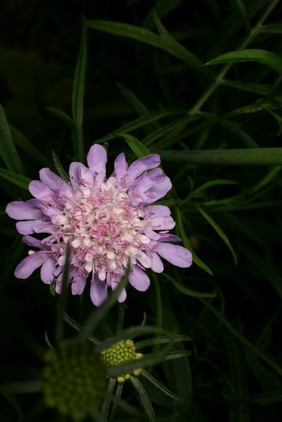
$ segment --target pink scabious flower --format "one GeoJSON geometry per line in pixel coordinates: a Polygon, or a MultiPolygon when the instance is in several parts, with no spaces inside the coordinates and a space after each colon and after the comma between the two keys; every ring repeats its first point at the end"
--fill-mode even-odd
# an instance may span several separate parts
{"type": "MultiPolygon", "coordinates": [[[[160,155],[154,154],[138,159],[128,166],[124,153],[119,154],[114,163],[114,172],[107,180],[106,175],[107,152],[103,146],[96,144],[91,147],[87,156],[88,167],[78,162],[72,162],[69,169],[70,183],[64,180],[47,168],[40,170],[40,180],[30,182],[29,189],[34,198],[26,201],[15,201],[8,204],[6,210],[7,214],[18,221],[16,227],[19,233],[23,235],[23,241],[32,248],[15,270],[15,277],[26,280],[39,266],[41,280],[47,284],[55,283],[56,292],[60,294],[67,244],[71,244],[70,273],[70,282],[72,294],[77,296],[83,292],[88,278],[90,282],[90,295],[92,301],[97,307],[106,299],[109,287],[115,289],[130,263],[129,283],[138,291],[146,291],[151,281],[144,270],[150,268],[157,273],[161,273],[164,267],[160,257],[179,267],[186,268],[192,264],[191,252],[184,247],[170,243],[182,240],[178,236],[168,233],[175,225],[168,207],[163,205],[152,205],[171,189],[171,181],[160,168],[156,168],[160,163],[160,155]],[[30,235],[48,233],[47,237],[39,239],[30,235]]],[[[118,299],[122,303],[126,298],[126,291],[123,289],[118,299]]]]}

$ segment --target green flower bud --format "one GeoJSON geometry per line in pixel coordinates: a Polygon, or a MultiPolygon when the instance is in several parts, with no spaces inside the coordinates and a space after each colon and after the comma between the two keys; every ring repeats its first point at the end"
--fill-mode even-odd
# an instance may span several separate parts
{"type": "MultiPolygon", "coordinates": [[[[101,354],[103,360],[106,366],[120,365],[143,357],[142,353],[136,353],[135,346],[133,340],[127,339],[117,343],[105,350],[101,354]]],[[[142,374],[142,369],[138,368],[129,373],[117,375],[117,382],[122,383],[129,379],[132,373],[137,376],[142,374]]]]}
{"type": "Polygon", "coordinates": [[[57,408],[59,412],[65,415],[69,415],[76,420],[80,420],[87,416],[90,412],[98,410],[105,395],[107,386],[105,365],[101,360],[99,355],[95,353],[90,343],[81,342],[76,339],[70,339],[60,342],[58,349],[48,349],[44,356],[45,364],[43,372],[45,401],[49,407],[57,408]]]}

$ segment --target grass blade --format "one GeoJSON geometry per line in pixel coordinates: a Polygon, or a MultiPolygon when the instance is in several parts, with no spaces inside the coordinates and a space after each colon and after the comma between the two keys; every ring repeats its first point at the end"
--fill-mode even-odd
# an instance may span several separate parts
{"type": "Polygon", "coordinates": [[[88,27],[94,29],[105,32],[134,39],[164,50],[169,54],[179,59],[206,76],[210,78],[210,73],[206,72],[201,61],[187,49],[176,41],[175,39],[166,32],[162,31],[162,34],[158,35],[147,29],[129,24],[121,23],[112,21],[94,20],[87,20],[86,22],[88,27]]]}
{"type": "Polygon", "coordinates": [[[206,63],[206,65],[211,65],[227,63],[248,62],[257,62],[268,66],[277,72],[281,75],[282,73],[282,57],[271,52],[260,49],[247,49],[249,50],[232,51],[218,56],[206,63]]]}
{"type": "Polygon", "coordinates": [[[213,228],[217,233],[226,245],[230,251],[233,257],[235,265],[237,265],[237,257],[235,252],[227,236],[223,231],[213,219],[213,218],[204,211],[201,207],[197,207],[197,209],[199,212],[204,218],[213,228]]]}
{"type": "Polygon", "coordinates": [[[3,108],[0,103],[0,154],[8,170],[18,173],[23,173],[23,167],[19,156],[16,149],[11,133],[9,125],[7,121],[5,113],[3,108]]]}

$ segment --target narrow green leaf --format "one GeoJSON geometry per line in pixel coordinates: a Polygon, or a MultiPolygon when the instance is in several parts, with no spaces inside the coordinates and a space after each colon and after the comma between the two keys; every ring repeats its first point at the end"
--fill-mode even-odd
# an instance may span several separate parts
{"type": "Polygon", "coordinates": [[[262,189],[275,179],[279,174],[282,169],[282,166],[276,166],[272,168],[267,173],[267,174],[254,185],[247,190],[246,195],[248,196],[252,195],[256,192],[260,191],[262,189]]]}
{"type": "Polygon", "coordinates": [[[270,84],[249,83],[249,82],[238,81],[226,79],[223,79],[221,83],[222,85],[230,87],[235,89],[238,90],[255,93],[255,94],[265,96],[270,92],[271,86],[270,84]]]}
{"type": "Polygon", "coordinates": [[[52,151],[52,157],[54,164],[55,167],[60,177],[67,183],[69,183],[69,176],[65,171],[58,157],[54,151],[52,151]]]}
{"type": "Polygon", "coordinates": [[[154,410],[150,399],[144,387],[139,380],[135,377],[131,377],[130,380],[132,384],[138,393],[140,398],[140,400],[144,410],[149,422],[156,422],[154,410]]]}
{"type": "Polygon", "coordinates": [[[160,151],[161,158],[165,161],[169,161],[189,164],[220,165],[273,165],[271,166],[282,165],[282,148],[247,148],[245,149],[231,149],[209,150],[194,150],[176,151],[172,150],[160,151]]]}
{"type": "Polygon", "coordinates": [[[182,215],[179,209],[177,208],[176,208],[177,228],[178,226],[179,233],[183,243],[185,247],[191,251],[192,252],[193,262],[199,267],[208,273],[208,274],[213,275],[212,271],[197,255],[193,250],[192,248],[189,240],[184,229],[184,227],[182,219],[182,215]]]}
{"type": "Polygon", "coordinates": [[[233,185],[238,183],[235,181],[224,179],[216,179],[205,183],[199,187],[195,189],[188,195],[188,199],[190,200],[192,198],[198,197],[199,195],[200,194],[206,190],[214,186],[225,185],[233,185]]]}
{"type": "Polygon", "coordinates": [[[274,117],[274,118],[277,122],[279,127],[278,135],[280,136],[282,132],[282,117],[280,116],[269,108],[269,107],[264,106],[263,108],[274,117]]]}
{"type": "Polygon", "coordinates": [[[116,84],[119,90],[129,102],[133,107],[139,115],[146,115],[150,112],[149,111],[145,105],[139,100],[133,92],[121,84],[119,83],[116,84]]]}
{"type": "Polygon", "coordinates": [[[282,57],[278,55],[271,52],[259,49],[250,49],[244,50],[233,51],[220,55],[206,63],[206,65],[212,65],[226,63],[249,62],[257,62],[268,66],[277,72],[281,75],[282,73],[282,57]]]}
{"type": "Polygon", "coordinates": [[[183,350],[181,351],[173,351],[168,354],[164,359],[164,361],[179,359],[190,357],[192,354],[191,350],[183,350]]]}
{"type": "Polygon", "coordinates": [[[175,288],[183,294],[188,296],[200,298],[210,298],[215,297],[218,295],[215,293],[208,293],[195,291],[183,285],[178,283],[174,278],[165,273],[163,273],[162,276],[164,277],[173,284],[175,288]]]}
{"type": "Polygon", "coordinates": [[[165,34],[158,35],[147,29],[128,24],[111,21],[95,20],[87,20],[87,26],[90,28],[109,33],[134,39],[145,43],[161,49],[189,65],[203,74],[207,77],[211,77],[209,72],[205,72],[202,62],[194,55],[182,45],[178,43],[175,39],[166,32],[165,34]]]}
{"type": "Polygon", "coordinates": [[[32,180],[22,175],[9,170],[3,169],[0,168],[0,177],[26,190],[28,190],[28,186],[31,181],[32,180]]]}
{"type": "MultiPolygon", "coordinates": [[[[161,139],[161,148],[165,148],[169,145],[174,144],[179,138],[177,135],[185,128],[187,124],[193,121],[198,119],[198,116],[186,116],[163,125],[151,133],[143,139],[144,144],[148,145],[148,146],[152,144],[159,139],[161,139]]],[[[159,149],[159,144],[158,147],[159,149]]]]}
{"type": "Polygon", "coordinates": [[[135,342],[135,346],[136,350],[140,350],[146,347],[155,346],[161,344],[184,342],[188,341],[192,342],[192,338],[188,336],[182,335],[177,335],[173,336],[160,336],[153,338],[151,338],[137,342],[135,342]]]}
{"type": "Polygon", "coordinates": [[[197,209],[199,212],[204,218],[213,228],[217,233],[226,245],[230,251],[233,257],[235,265],[237,265],[237,257],[235,252],[227,236],[214,220],[211,216],[204,211],[201,207],[197,207],[197,209]]]}
{"type": "Polygon", "coordinates": [[[16,149],[11,133],[9,125],[7,121],[5,113],[3,108],[0,103],[0,154],[8,170],[18,173],[23,173],[23,167],[19,156],[16,149]]]}
{"type": "Polygon", "coordinates": [[[156,388],[163,394],[171,400],[177,401],[181,401],[181,398],[172,392],[159,382],[159,381],[146,371],[145,370],[142,372],[142,376],[145,378],[156,388]]]}
{"type": "Polygon", "coordinates": [[[170,117],[170,116],[187,114],[186,111],[174,109],[165,110],[154,112],[150,112],[147,114],[131,121],[125,124],[119,128],[114,132],[103,137],[98,139],[99,143],[106,141],[110,141],[116,138],[116,133],[127,133],[155,122],[166,117],[170,117]]]}
{"type": "Polygon", "coordinates": [[[53,107],[47,107],[46,110],[47,111],[62,119],[72,130],[75,128],[75,124],[73,120],[68,114],[63,111],[53,107]]]}
{"type": "Polygon", "coordinates": [[[109,378],[108,383],[107,392],[103,401],[101,408],[101,413],[106,419],[107,421],[113,395],[114,389],[116,385],[116,381],[117,382],[115,378],[109,378]]]}
{"type": "Polygon", "coordinates": [[[120,133],[116,133],[116,135],[122,137],[126,141],[128,145],[138,158],[140,158],[151,154],[150,150],[142,143],[136,138],[134,136],[126,134],[120,133]]]}
{"type": "Polygon", "coordinates": [[[84,156],[83,133],[83,102],[85,87],[85,83],[87,63],[87,44],[86,23],[84,17],[82,20],[82,28],[79,52],[75,71],[73,87],[72,100],[72,110],[73,118],[76,128],[74,139],[74,146],[76,158],[79,161],[83,161],[84,156]]]}

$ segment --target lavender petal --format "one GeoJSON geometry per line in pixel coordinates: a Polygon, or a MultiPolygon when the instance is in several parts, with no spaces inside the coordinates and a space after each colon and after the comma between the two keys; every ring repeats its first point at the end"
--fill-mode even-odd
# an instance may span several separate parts
{"type": "Polygon", "coordinates": [[[36,180],[34,181],[32,181],[29,185],[29,190],[32,195],[36,198],[47,201],[52,200],[52,192],[43,182],[36,180]]]}
{"type": "Polygon", "coordinates": [[[48,168],[44,168],[39,171],[40,179],[49,189],[50,189],[55,192],[59,191],[63,191],[69,188],[66,182],[59,177],[58,175],[53,172],[48,168]]]}
{"type": "Polygon", "coordinates": [[[155,168],[156,167],[160,164],[160,156],[157,154],[151,154],[151,155],[144,157],[138,159],[131,164],[128,170],[128,174],[131,181],[132,181],[142,174],[144,171],[155,168]]]}
{"type": "Polygon", "coordinates": [[[81,185],[87,187],[91,187],[93,184],[93,177],[90,171],[87,167],[82,164],[77,162],[73,162],[70,166],[69,171],[70,178],[72,186],[76,189],[80,189],[81,185]]]}
{"type": "Polygon", "coordinates": [[[168,243],[157,243],[159,244],[155,247],[155,251],[162,257],[172,264],[182,268],[187,268],[191,266],[192,262],[192,256],[191,252],[187,249],[181,246],[168,243]]]}
{"type": "Polygon", "coordinates": [[[91,280],[90,295],[92,301],[94,305],[99,306],[105,301],[108,295],[106,282],[99,280],[97,276],[94,276],[94,280],[91,280]]]}
{"type": "Polygon", "coordinates": [[[36,252],[31,255],[29,255],[21,261],[18,265],[15,270],[15,275],[17,278],[24,279],[28,278],[35,270],[43,264],[46,259],[46,253],[44,252],[38,251],[40,252],[36,252]]]}
{"type": "Polygon", "coordinates": [[[114,174],[118,181],[119,181],[127,175],[128,169],[128,165],[126,161],[125,155],[126,154],[122,153],[118,155],[119,156],[115,159],[114,166],[114,174]]]}
{"type": "Polygon", "coordinates": [[[78,275],[76,275],[73,277],[73,281],[71,285],[72,294],[75,295],[80,295],[83,293],[86,283],[87,277],[78,275]]]}
{"type": "Polygon", "coordinates": [[[39,219],[42,215],[42,214],[41,210],[35,207],[34,204],[34,200],[30,200],[32,201],[25,201],[27,202],[19,201],[15,201],[8,204],[6,208],[6,211],[9,216],[10,217],[14,219],[21,220],[26,220],[39,219]]]}
{"type": "Polygon", "coordinates": [[[154,272],[159,273],[163,272],[164,268],[163,262],[161,260],[158,254],[153,252],[151,253],[152,265],[151,267],[154,272]]]}
{"type": "Polygon", "coordinates": [[[55,261],[53,259],[49,258],[47,258],[43,264],[40,271],[40,276],[42,281],[46,284],[51,284],[54,278],[55,265],[55,261]]]}
{"type": "Polygon", "coordinates": [[[148,288],[150,284],[150,280],[146,273],[142,270],[136,265],[134,265],[129,275],[129,282],[136,290],[141,291],[146,291],[148,288]]]}
{"type": "Polygon", "coordinates": [[[106,149],[102,146],[98,144],[94,144],[90,149],[87,156],[87,163],[90,170],[92,174],[99,173],[101,172],[105,177],[106,172],[107,154],[106,149]]]}

